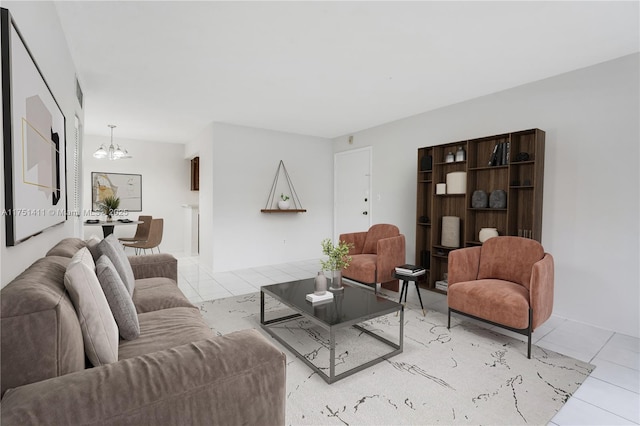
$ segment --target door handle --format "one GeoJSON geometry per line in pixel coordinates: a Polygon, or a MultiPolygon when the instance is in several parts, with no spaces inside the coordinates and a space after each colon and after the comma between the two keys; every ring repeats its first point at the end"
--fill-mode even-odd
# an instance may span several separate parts
{"type": "Polygon", "coordinates": [[[368,211],[363,211],[362,214],[364,215],[368,215],[368,211]]]}

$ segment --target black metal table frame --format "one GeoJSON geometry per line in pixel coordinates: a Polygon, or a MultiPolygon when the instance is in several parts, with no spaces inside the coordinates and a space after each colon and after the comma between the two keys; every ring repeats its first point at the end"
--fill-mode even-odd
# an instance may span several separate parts
{"type": "Polygon", "coordinates": [[[261,288],[260,296],[261,298],[260,317],[261,327],[274,338],[293,353],[328,383],[331,384],[337,381],[403,352],[404,310],[404,306],[399,303],[397,308],[390,309],[332,326],[329,326],[320,321],[312,315],[302,311],[294,305],[261,288]],[[269,325],[286,322],[299,317],[304,317],[329,332],[329,351],[330,353],[329,376],[305,357],[283,339],[270,329],[269,325]],[[394,348],[393,351],[376,358],[356,367],[350,369],[337,375],[335,373],[335,334],[336,330],[347,327],[352,326],[361,331],[394,348]],[[398,311],[400,312],[399,336],[399,343],[397,344],[371,331],[364,328],[358,324],[367,320],[393,313],[398,311]],[[271,297],[299,313],[297,313],[265,321],[264,300],[265,302],[265,292],[271,297]]]}

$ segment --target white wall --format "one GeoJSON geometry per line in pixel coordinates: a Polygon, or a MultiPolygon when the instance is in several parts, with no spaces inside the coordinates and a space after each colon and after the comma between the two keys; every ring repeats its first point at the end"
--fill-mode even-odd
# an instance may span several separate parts
{"type": "MultiPolygon", "coordinates": [[[[67,195],[70,207],[72,206],[74,182],[72,169],[74,126],[75,114],[83,121],[84,115],[75,94],[75,76],[76,72],[53,2],[24,2],[2,1],[2,7],[9,9],[24,39],[62,110],[66,118],[67,162],[67,195]]],[[[5,228],[5,216],[0,217],[0,242],[1,282],[4,286],[62,238],[74,235],[74,225],[78,219],[70,218],[65,223],[48,229],[42,233],[14,247],[6,247],[5,228]]],[[[0,176],[0,199],[4,207],[4,172],[0,176]]],[[[2,152],[0,148],[0,159],[3,165],[2,152]]]]}
{"type": "MultiPolygon", "coordinates": [[[[328,139],[215,123],[203,131],[201,137],[187,145],[187,156],[199,151],[200,159],[200,223],[210,225],[212,229],[210,234],[201,226],[201,262],[211,265],[212,270],[216,272],[321,257],[320,241],[332,235],[333,196],[332,145],[328,139]],[[284,163],[306,213],[268,214],[259,212],[265,207],[280,159],[284,163]],[[212,147],[211,151],[203,150],[209,143],[212,147]]],[[[276,194],[289,191],[284,176],[280,176],[276,194]]]]}
{"type": "MultiPolygon", "coordinates": [[[[101,144],[110,145],[110,137],[91,135],[85,135],[84,141],[83,168],[82,180],[83,184],[83,209],[87,211],[91,210],[91,172],[100,172],[142,174],[142,212],[130,212],[128,218],[135,219],[140,215],[147,215],[164,219],[163,239],[160,247],[160,251],[176,253],[184,251],[185,211],[182,204],[198,204],[198,193],[190,190],[190,161],[184,157],[184,144],[176,144],[124,139],[117,136],[117,126],[114,130],[114,142],[127,149],[132,158],[114,161],[94,158],[93,153],[101,144]]],[[[115,236],[134,236],[136,225],[115,226],[114,231],[115,236]]],[[[84,238],[93,234],[102,236],[102,228],[84,226],[84,238]]]]}
{"type": "Polygon", "coordinates": [[[554,255],[556,265],[554,314],[634,336],[639,336],[639,192],[639,92],[640,55],[636,54],[390,123],[354,134],[354,145],[348,145],[346,136],[334,140],[334,150],[341,151],[369,145],[374,146],[373,193],[381,195],[381,202],[374,196],[373,223],[384,222],[396,223],[407,237],[407,261],[415,260],[416,148],[538,127],[546,132],[546,145],[542,243],[547,251],[554,255]]]}

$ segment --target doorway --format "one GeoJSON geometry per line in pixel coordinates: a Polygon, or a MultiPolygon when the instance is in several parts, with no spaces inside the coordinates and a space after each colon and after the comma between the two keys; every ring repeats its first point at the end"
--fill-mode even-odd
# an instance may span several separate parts
{"type": "Polygon", "coordinates": [[[372,173],[372,146],[358,149],[336,153],[334,157],[334,242],[338,240],[340,234],[354,232],[367,231],[372,223],[371,199],[372,173]]]}

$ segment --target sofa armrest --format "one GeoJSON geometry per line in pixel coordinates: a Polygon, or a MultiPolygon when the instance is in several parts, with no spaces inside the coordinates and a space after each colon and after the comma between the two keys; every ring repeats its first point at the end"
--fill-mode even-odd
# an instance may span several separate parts
{"type": "Polygon", "coordinates": [[[554,294],[554,262],[553,257],[546,252],[544,257],[533,265],[529,291],[530,291],[530,304],[533,311],[533,319],[532,324],[534,330],[551,316],[553,308],[554,294]]]}
{"type": "Polygon", "coordinates": [[[450,251],[448,255],[448,284],[451,285],[459,282],[472,281],[477,279],[479,270],[481,250],[481,247],[470,247],[450,251]]]}
{"type": "Polygon", "coordinates": [[[402,234],[392,237],[379,239],[377,242],[376,268],[377,274],[377,281],[380,283],[385,283],[394,279],[393,274],[395,267],[406,263],[406,242],[404,234],[402,234]]]}
{"type": "Polygon", "coordinates": [[[156,254],[129,256],[128,258],[134,273],[134,278],[138,279],[159,277],[163,277],[171,279],[177,282],[177,260],[174,256],[164,253],[156,254]]]}
{"type": "Polygon", "coordinates": [[[214,338],[208,339],[86,370],[23,386],[7,391],[0,406],[3,425],[45,424],[58,425],[84,424],[119,425],[177,425],[186,424],[285,424],[285,355],[254,330],[245,330],[214,338]]]}
{"type": "Polygon", "coordinates": [[[367,232],[358,232],[354,233],[350,233],[342,234],[339,237],[339,241],[343,241],[347,243],[352,245],[348,254],[351,255],[358,254],[362,254],[367,234],[367,232]]]}

